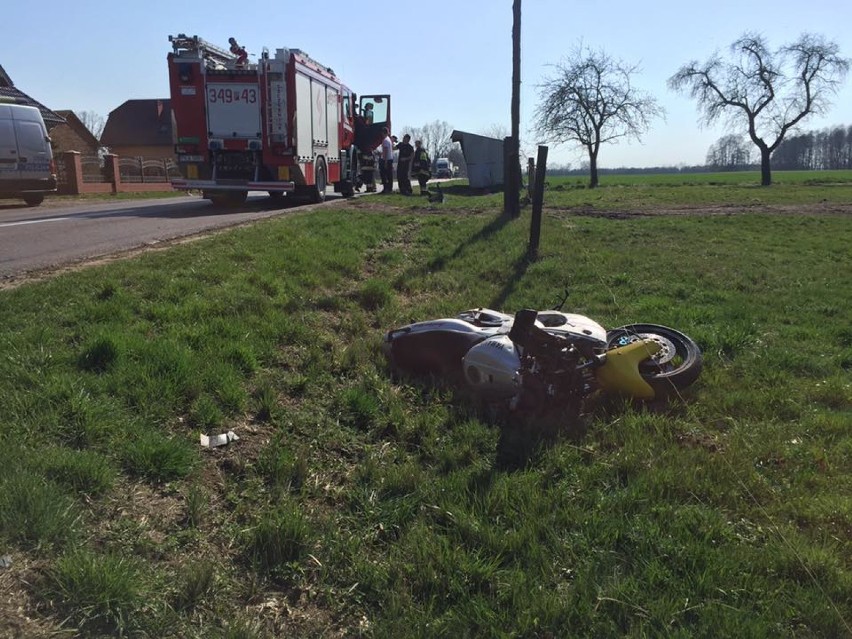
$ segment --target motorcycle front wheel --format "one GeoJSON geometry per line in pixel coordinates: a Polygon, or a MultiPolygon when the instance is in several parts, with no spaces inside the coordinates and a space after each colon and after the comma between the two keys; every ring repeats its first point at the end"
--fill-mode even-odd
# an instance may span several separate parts
{"type": "Polygon", "coordinates": [[[699,347],[690,337],[678,331],[661,325],[649,324],[631,324],[607,331],[607,344],[609,349],[623,346],[639,340],[650,339],[662,346],[659,352],[639,365],[639,371],[644,380],[653,388],[656,398],[665,398],[675,394],[693,384],[697,379],[703,367],[703,358],[699,347]]]}

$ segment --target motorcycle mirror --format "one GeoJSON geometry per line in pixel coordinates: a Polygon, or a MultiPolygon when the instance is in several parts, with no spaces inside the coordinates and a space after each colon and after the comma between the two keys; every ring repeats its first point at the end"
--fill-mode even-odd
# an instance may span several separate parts
{"type": "Polygon", "coordinates": [[[561,311],[570,294],[570,289],[566,286],[563,296],[560,302],[555,306],[553,310],[561,311]]]}

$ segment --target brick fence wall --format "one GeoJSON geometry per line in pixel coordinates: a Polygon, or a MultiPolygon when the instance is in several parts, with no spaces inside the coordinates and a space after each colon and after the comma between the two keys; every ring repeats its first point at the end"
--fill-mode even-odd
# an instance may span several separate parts
{"type": "Polygon", "coordinates": [[[57,158],[58,194],[68,195],[95,193],[146,192],[171,190],[170,178],[179,177],[175,163],[168,159],[127,158],[111,154],[105,155],[102,160],[93,156],[84,156],[77,151],[61,152],[57,158]]]}

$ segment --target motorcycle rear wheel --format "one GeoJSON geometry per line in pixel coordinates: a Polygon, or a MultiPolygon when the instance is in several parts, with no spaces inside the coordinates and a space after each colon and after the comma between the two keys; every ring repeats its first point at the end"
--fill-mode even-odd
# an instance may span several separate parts
{"type": "Polygon", "coordinates": [[[652,339],[663,347],[657,354],[639,365],[639,371],[644,380],[652,387],[655,393],[655,398],[667,398],[692,385],[697,379],[703,367],[703,357],[697,344],[688,336],[674,329],[654,324],[631,324],[607,331],[607,348],[616,348],[643,339],[652,339]]]}

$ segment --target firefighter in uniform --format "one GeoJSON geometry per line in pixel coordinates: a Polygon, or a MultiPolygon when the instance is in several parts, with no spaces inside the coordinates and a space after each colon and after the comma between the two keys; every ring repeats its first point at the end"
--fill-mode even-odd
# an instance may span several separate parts
{"type": "Polygon", "coordinates": [[[396,144],[394,148],[399,152],[397,170],[397,180],[400,192],[404,195],[413,195],[411,184],[412,160],[413,160],[414,148],[410,143],[410,134],[404,134],[402,142],[396,144]]]}
{"type": "Polygon", "coordinates": [[[422,145],[422,140],[416,140],[412,169],[412,176],[417,178],[420,189],[420,195],[429,195],[429,191],[427,185],[428,181],[431,177],[431,161],[427,151],[422,145]]]}
{"type": "Polygon", "coordinates": [[[236,68],[242,68],[246,67],[248,54],[244,48],[238,44],[234,37],[229,38],[230,52],[237,57],[235,64],[236,68]]]}
{"type": "MultiPolygon", "coordinates": [[[[376,164],[376,158],[373,151],[363,148],[360,151],[360,172],[361,180],[366,188],[366,192],[376,192],[375,172],[376,164]]],[[[365,129],[374,123],[373,104],[368,102],[365,106],[361,119],[361,123],[365,129]]]]}

